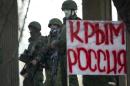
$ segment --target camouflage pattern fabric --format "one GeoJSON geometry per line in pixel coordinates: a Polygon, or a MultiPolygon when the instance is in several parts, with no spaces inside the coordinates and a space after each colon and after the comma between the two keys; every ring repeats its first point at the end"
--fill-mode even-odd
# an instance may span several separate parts
{"type": "MultiPolygon", "coordinates": [[[[61,64],[61,69],[62,67],[61,71],[62,69],[61,73],[62,77],[61,75],[62,79],[62,86],[67,86],[67,64],[66,49],[66,25],[65,27],[66,23],[65,25],[66,20],[71,19],[76,20],[80,20],[79,16],[78,18],[77,15],[76,14],[67,19],[64,17],[63,20],[64,24],[61,32],[60,37],[58,41],[60,42],[58,42],[60,57],[61,55],[61,62],[60,60],[61,64]]],[[[76,75],[70,75],[69,78],[69,86],[79,86],[78,80],[76,75]]]]}
{"type": "MultiPolygon", "coordinates": [[[[25,68],[26,71],[24,72],[28,74],[27,75],[24,80],[23,82],[23,86],[44,86],[43,83],[43,78],[44,80],[43,73],[43,68],[44,68],[46,64],[45,65],[46,59],[47,58],[43,55],[45,48],[47,40],[47,37],[40,36],[35,40],[29,40],[30,43],[27,50],[21,55],[20,60],[24,62],[25,62],[26,67],[25,68]],[[38,61],[36,65],[34,65],[31,63],[31,59],[32,60],[34,59],[38,61]]],[[[24,73],[23,74],[24,76],[24,73]]]]}

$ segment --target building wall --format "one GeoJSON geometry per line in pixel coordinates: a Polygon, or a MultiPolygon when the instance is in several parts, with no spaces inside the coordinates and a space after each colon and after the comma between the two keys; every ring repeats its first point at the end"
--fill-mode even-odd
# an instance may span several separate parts
{"type": "Polygon", "coordinates": [[[18,67],[18,56],[17,58],[18,54],[18,22],[17,5],[17,0],[0,0],[0,46],[1,52],[0,52],[1,54],[0,59],[1,57],[0,66],[0,86],[17,86],[19,85],[19,81],[17,80],[19,80],[18,75],[19,74],[18,67]]]}
{"type": "Polygon", "coordinates": [[[94,20],[111,20],[112,16],[111,18],[111,1],[109,0],[83,0],[83,19],[94,20]]]}
{"type": "MultiPolygon", "coordinates": [[[[112,15],[111,10],[111,0],[83,0],[83,19],[92,20],[111,20],[112,18],[111,13],[112,15]]],[[[117,77],[116,76],[117,86],[126,86],[126,80],[125,76],[119,76],[119,78],[117,77]]],[[[127,48],[127,52],[128,52],[129,51],[130,51],[128,47],[127,48]]],[[[127,54],[127,58],[128,60],[128,56],[129,56],[128,53],[127,54]]],[[[127,45],[129,43],[127,39],[127,45]]]]}
{"type": "MultiPolygon", "coordinates": [[[[127,85],[125,86],[130,86],[130,66],[129,68],[130,62],[130,33],[127,32],[126,37],[126,44],[127,56],[127,76],[124,78],[127,78],[127,85]]],[[[126,28],[129,29],[130,29],[130,27],[126,28]]],[[[121,86],[121,85],[120,84],[120,86],[121,86]]]]}

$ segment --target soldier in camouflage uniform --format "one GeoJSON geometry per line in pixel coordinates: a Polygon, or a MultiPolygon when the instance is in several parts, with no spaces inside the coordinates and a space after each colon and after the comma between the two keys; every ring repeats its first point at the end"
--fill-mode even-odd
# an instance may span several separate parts
{"type": "Polygon", "coordinates": [[[60,73],[60,69],[59,65],[60,66],[59,62],[60,60],[60,56],[59,58],[58,52],[57,45],[55,45],[55,40],[57,40],[59,35],[61,31],[62,23],[58,18],[52,18],[49,22],[48,26],[51,30],[50,29],[50,33],[48,37],[48,46],[49,44],[48,49],[47,53],[48,52],[47,56],[49,60],[47,60],[47,62],[49,65],[49,69],[44,70],[46,71],[46,77],[45,86],[62,86],[61,83],[60,73]]]}
{"type": "MultiPolygon", "coordinates": [[[[62,70],[61,68],[62,72],[61,70],[62,75],[61,73],[62,77],[62,86],[67,86],[67,64],[66,49],[66,26],[65,28],[66,24],[66,20],[71,20],[69,19],[74,20],[81,20],[79,19],[81,18],[77,17],[76,12],[77,8],[77,4],[72,0],[67,0],[63,2],[62,7],[63,8],[61,8],[64,13],[65,13],[65,17],[63,19],[63,24],[62,31],[59,38],[57,44],[58,42],[59,49],[59,53],[61,57],[61,62],[60,60],[61,64],[61,66],[62,70]]],[[[77,76],[75,75],[70,75],[69,78],[69,86],[79,86],[77,76]]]]}
{"type": "Polygon", "coordinates": [[[46,59],[45,56],[41,56],[44,55],[42,54],[47,52],[45,52],[46,50],[44,49],[47,49],[45,47],[48,40],[47,41],[47,37],[45,37],[41,36],[40,29],[41,31],[41,26],[38,22],[34,21],[30,23],[28,27],[29,27],[31,37],[29,39],[29,44],[28,49],[25,50],[23,54],[21,54],[20,59],[20,61],[24,62],[25,64],[24,68],[22,69],[21,74],[22,75],[24,76],[23,86],[44,86],[43,83],[43,68],[44,68],[46,63],[46,59]],[[45,50],[44,52],[43,50],[44,50],[45,50]]]}
{"type": "Polygon", "coordinates": [[[61,8],[64,13],[65,13],[65,17],[63,18],[63,22],[65,25],[67,19],[68,20],[81,20],[76,14],[77,8],[77,4],[72,0],[67,0],[63,2],[62,7],[63,8],[61,8]]]}

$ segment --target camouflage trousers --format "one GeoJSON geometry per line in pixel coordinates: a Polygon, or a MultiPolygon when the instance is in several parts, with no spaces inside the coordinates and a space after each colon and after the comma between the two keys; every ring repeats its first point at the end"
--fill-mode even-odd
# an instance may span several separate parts
{"type": "MultiPolygon", "coordinates": [[[[62,80],[62,86],[67,86],[67,57],[66,56],[62,56],[60,60],[61,76],[62,80]]],[[[79,86],[78,79],[76,75],[69,75],[69,86],[79,86]]]]}
{"type": "Polygon", "coordinates": [[[52,78],[51,73],[51,69],[47,69],[45,70],[46,78],[44,85],[45,86],[62,86],[61,79],[61,74],[60,70],[61,72],[60,67],[58,64],[58,68],[55,81],[53,82],[55,83],[52,83],[51,78],[52,78]]]}
{"type": "MultiPolygon", "coordinates": [[[[46,86],[67,86],[67,62],[65,61],[67,61],[65,57],[61,57],[59,61],[57,73],[55,82],[55,85],[54,84],[54,83],[51,83],[51,69],[47,69],[45,70],[46,74],[46,78],[44,86],[45,85],[46,86]]],[[[77,76],[75,75],[70,75],[69,78],[69,86],[79,86],[77,76]]]]}

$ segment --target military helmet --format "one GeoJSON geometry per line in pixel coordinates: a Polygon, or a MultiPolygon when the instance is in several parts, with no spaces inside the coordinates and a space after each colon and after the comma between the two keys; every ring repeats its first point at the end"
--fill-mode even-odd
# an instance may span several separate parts
{"type": "MultiPolygon", "coordinates": [[[[38,30],[40,31],[41,30],[41,26],[39,22],[34,21],[32,22],[27,26],[30,27],[34,27],[38,30]]],[[[30,28],[29,27],[29,29],[30,29],[30,28]]]]}
{"type": "Polygon", "coordinates": [[[62,6],[61,10],[62,8],[62,12],[64,10],[77,10],[77,4],[72,0],[67,0],[63,2],[62,6]]]}
{"type": "Polygon", "coordinates": [[[49,22],[48,27],[50,27],[52,25],[58,25],[60,28],[62,26],[62,22],[57,18],[52,18],[49,22]]]}

